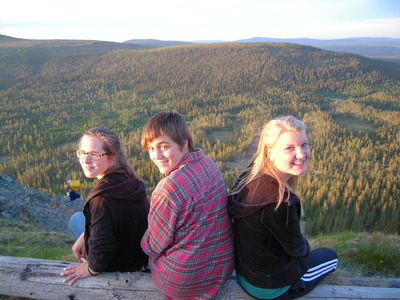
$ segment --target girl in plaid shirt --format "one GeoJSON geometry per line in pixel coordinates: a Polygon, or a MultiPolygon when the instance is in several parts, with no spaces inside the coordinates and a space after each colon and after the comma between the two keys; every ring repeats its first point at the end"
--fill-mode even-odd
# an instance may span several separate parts
{"type": "Polygon", "coordinates": [[[142,137],[142,145],[149,153],[150,157],[165,177],[158,184],[152,194],[150,211],[148,219],[149,225],[148,229],[144,235],[141,244],[143,249],[149,256],[149,265],[155,283],[165,294],[167,299],[210,299],[214,297],[224,282],[230,277],[234,267],[233,239],[231,224],[227,211],[227,196],[226,187],[221,173],[215,162],[210,158],[203,154],[201,149],[194,148],[192,139],[186,123],[181,115],[174,111],[163,111],[152,117],[143,128],[142,137]]]}

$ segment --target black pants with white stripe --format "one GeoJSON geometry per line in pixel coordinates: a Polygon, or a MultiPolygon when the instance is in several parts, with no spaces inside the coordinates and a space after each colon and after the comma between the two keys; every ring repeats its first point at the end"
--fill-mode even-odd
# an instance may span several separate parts
{"type": "Polygon", "coordinates": [[[297,298],[303,296],[307,294],[317,286],[328,274],[332,272],[337,268],[338,258],[337,254],[334,250],[327,248],[320,248],[310,252],[310,254],[305,258],[301,259],[301,261],[308,269],[308,270],[299,281],[292,285],[292,286],[287,292],[288,299],[292,299],[297,298]]]}
{"type": "Polygon", "coordinates": [[[296,298],[301,297],[307,294],[313,290],[328,274],[332,272],[337,268],[338,258],[337,254],[334,250],[327,248],[320,248],[310,252],[310,254],[305,258],[301,259],[302,264],[307,267],[307,271],[299,281],[293,284],[289,290],[280,296],[273,300],[290,300],[296,298]]]}

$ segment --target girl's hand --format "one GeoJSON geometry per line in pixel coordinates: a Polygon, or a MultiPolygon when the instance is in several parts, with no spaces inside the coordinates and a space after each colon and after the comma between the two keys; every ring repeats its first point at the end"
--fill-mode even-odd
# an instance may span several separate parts
{"type": "Polygon", "coordinates": [[[82,263],[76,265],[72,265],[65,268],[63,273],[59,274],[62,276],[68,276],[63,280],[63,284],[69,282],[69,285],[73,285],[77,280],[91,276],[91,275],[88,270],[88,261],[83,257],[81,258],[82,262],[82,263]]]}
{"type": "Polygon", "coordinates": [[[82,235],[77,239],[72,248],[73,255],[78,259],[81,260],[81,259],[86,257],[85,243],[84,238],[84,233],[82,233],[82,235]]]}

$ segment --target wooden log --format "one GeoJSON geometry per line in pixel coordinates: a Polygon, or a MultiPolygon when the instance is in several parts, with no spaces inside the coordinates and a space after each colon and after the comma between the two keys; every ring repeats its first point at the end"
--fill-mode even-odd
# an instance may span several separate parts
{"type": "Polygon", "coordinates": [[[342,300],[359,299],[380,299],[384,300],[395,299],[400,299],[400,289],[398,288],[369,287],[359,286],[348,286],[326,285],[319,285],[309,294],[303,297],[296,299],[338,299],[342,300]]]}
{"type": "MultiPolygon", "coordinates": [[[[73,263],[39,259],[0,256],[0,294],[18,297],[23,297],[35,299],[68,299],[72,300],[101,299],[146,299],[153,300],[164,299],[164,295],[157,289],[149,273],[134,272],[134,273],[105,272],[96,277],[91,277],[79,280],[72,286],[62,282],[63,278],[59,275],[65,267],[73,263]]],[[[367,287],[324,285],[319,285],[309,294],[299,299],[400,299],[400,288],[367,287]]],[[[228,299],[254,299],[243,291],[234,279],[230,279],[224,285],[215,299],[221,300],[228,299]]]]}
{"type": "MultiPolygon", "coordinates": [[[[72,299],[76,300],[93,299],[148,299],[152,300],[165,299],[164,295],[157,289],[149,273],[135,272],[129,273],[111,272],[113,273],[104,272],[95,277],[90,277],[79,280],[72,286],[62,282],[64,278],[59,276],[63,269],[72,263],[66,262],[27,258],[0,256],[0,294],[22,297],[37,299],[72,299]]],[[[228,280],[216,299],[252,299],[240,287],[235,280],[228,280]]]]}
{"type": "Polygon", "coordinates": [[[340,285],[349,285],[364,286],[385,287],[396,288],[400,288],[400,278],[393,278],[371,277],[340,277],[340,285]]]}

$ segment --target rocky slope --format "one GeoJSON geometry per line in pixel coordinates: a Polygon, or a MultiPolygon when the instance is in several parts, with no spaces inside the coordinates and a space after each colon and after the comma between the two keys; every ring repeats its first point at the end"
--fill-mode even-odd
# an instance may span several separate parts
{"type": "Polygon", "coordinates": [[[55,197],[43,192],[33,189],[24,187],[10,177],[0,174],[0,219],[15,223],[29,223],[37,226],[44,231],[50,231],[69,232],[68,225],[69,216],[76,211],[82,211],[84,202],[81,200],[70,201],[69,198],[58,196],[55,197]]]}

